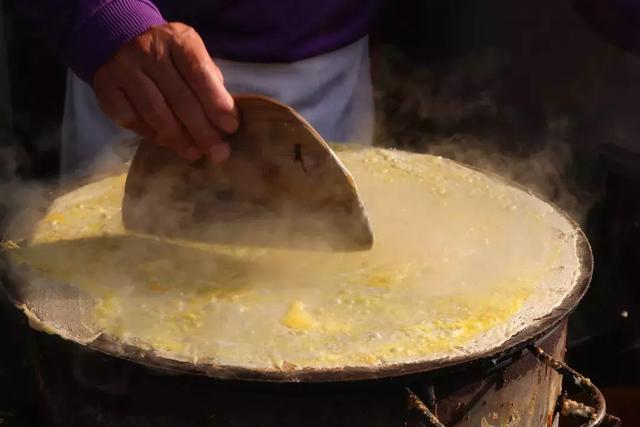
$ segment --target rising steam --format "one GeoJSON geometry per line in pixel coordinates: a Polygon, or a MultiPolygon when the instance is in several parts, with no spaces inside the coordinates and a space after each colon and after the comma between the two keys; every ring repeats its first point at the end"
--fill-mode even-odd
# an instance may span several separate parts
{"type": "Polygon", "coordinates": [[[416,66],[401,56],[391,56],[391,62],[379,65],[376,99],[378,107],[377,116],[376,143],[383,146],[396,147],[443,156],[496,174],[521,185],[563,209],[580,223],[585,217],[589,208],[599,197],[582,188],[574,173],[575,160],[571,142],[572,121],[568,116],[549,110],[527,115],[527,109],[515,105],[523,99],[513,99],[509,92],[520,90],[509,86],[509,58],[500,52],[488,50],[451,61],[428,66],[416,66]]]}

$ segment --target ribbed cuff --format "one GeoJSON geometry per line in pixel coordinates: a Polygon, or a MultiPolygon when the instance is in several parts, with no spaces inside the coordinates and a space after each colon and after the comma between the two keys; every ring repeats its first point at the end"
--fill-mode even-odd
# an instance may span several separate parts
{"type": "Polygon", "coordinates": [[[112,0],[99,9],[72,35],[66,51],[68,64],[81,79],[91,84],[95,71],[104,63],[115,54],[119,48],[153,26],[166,23],[158,10],[152,3],[142,0],[112,0]]]}

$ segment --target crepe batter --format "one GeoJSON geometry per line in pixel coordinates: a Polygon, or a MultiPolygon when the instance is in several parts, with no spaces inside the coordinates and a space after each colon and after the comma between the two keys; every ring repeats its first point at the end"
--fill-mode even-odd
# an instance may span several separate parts
{"type": "MultiPolygon", "coordinates": [[[[47,215],[39,222],[28,245],[5,243],[12,261],[26,265],[32,277],[69,284],[84,291],[94,303],[83,324],[123,343],[157,351],[161,356],[175,360],[268,370],[312,368],[368,367],[424,360],[440,360],[495,347],[559,304],[568,293],[579,270],[575,244],[575,227],[552,207],[529,194],[483,174],[438,157],[378,149],[338,148],[338,155],[352,173],[368,211],[376,239],[372,251],[339,253],[197,244],[129,234],[122,227],[120,210],[126,175],[112,176],[82,187],[55,200],[47,215]]],[[[56,333],[58,325],[48,324],[41,326],[56,333]]]]}

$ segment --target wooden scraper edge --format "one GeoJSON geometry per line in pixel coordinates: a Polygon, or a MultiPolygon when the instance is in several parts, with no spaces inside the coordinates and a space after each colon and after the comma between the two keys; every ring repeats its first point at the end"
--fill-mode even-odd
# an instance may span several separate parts
{"type": "Polygon", "coordinates": [[[329,146],[309,123],[290,107],[263,96],[239,95],[234,97],[240,116],[240,129],[229,138],[231,149],[230,159],[216,166],[205,158],[189,164],[168,149],[142,141],[133,158],[127,178],[123,203],[123,221],[126,228],[135,232],[206,242],[281,247],[341,250],[365,250],[371,248],[374,240],[367,214],[351,175],[329,146]]]}

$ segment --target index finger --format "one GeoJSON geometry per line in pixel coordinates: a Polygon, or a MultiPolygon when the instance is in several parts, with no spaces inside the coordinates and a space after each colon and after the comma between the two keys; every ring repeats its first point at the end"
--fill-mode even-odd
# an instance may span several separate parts
{"type": "Polygon", "coordinates": [[[225,132],[232,133],[236,131],[238,126],[238,120],[233,99],[225,87],[220,71],[210,57],[202,40],[194,29],[186,32],[170,47],[170,53],[175,65],[179,72],[192,88],[210,121],[216,126],[225,132]]]}

